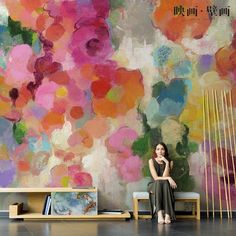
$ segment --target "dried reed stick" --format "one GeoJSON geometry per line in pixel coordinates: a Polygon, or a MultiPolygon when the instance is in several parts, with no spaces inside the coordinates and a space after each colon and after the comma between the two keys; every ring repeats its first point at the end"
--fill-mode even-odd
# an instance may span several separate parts
{"type": "Polygon", "coordinates": [[[227,148],[228,144],[227,146],[227,139],[226,126],[225,109],[227,108],[225,108],[223,92],[221,90],[221,100],[223,116],[224,138],[224,143],[225,155],[224,155],[226,163],[226,167],[227,181],[228,192],[229,200],[229,206],[230,218],[232,218],[232,214],[231,199],[231,192],[230,185],[229,170],[228,161],[227,148]]]}
{"type": "Polygon", "coordinates": [[[210,114],[209,99],[209,94],[207,90],[206,95],[206,102],[207,118],[208,135],[209,146],[210,168],[211,184],[211,189],[212,195],[211,193],[212,199],[212,216],[214,219],[215,213],[214,192],[214,186],[213,169],[212,154],[211,137],[211,131],[210,118],[211,112],[210,114]]]}
{"type": "Polygon", "coordinates": [[[217,165],[217,174],[218,186],[219,202],[220,217],[222,220],[222,207],[221,190],[221,183],[219,169],[219,150],[218,152],[219,145],[219,141],[218,143],[219,137],[217,135],[217,127],[216,110],[216,102],[214,94],[214,90],[211,90],[212,94],[213,108],[214,126],[214,130],[215,146],[216,153],[217,165]]]}
{"type": "MultiPolygon", "coordinates": [[[[224,97],[225,107],[226,122],[228,129],[227,128],[228,132],[228,136],[229,142],[230,152],[232,163],[234,163],[233,149],[232,142],[231,129],[229,121],[229,111],[227,98],[226,93],[226,91],[223,92],[224,97]]],[[[228,178],[229,183],[228,181],[229,195],[229,199],[231,200],[231,193],[230,182],[229,173],[227,174],[228,178]]],[[[232,210],[231,201],[230,202],[230,218],[232,218],[232,210]]],[[[229,172],[229,165],[227,165],[228,171],[229,172]]]]}
{"type": "Polygon", "coordinates": [[[204,164],[205,180],[205,192],[206,196],[205,196],[206,198],[207,218],[209,218],[209,207],[208,190],[208,179],[207,166],[206,149],[206,123],[205,106],[205,93],[203,90],[203,107],[202,105],[203,109],[203,137],[204,153],[203,151],[204,155],[204,164]]]}

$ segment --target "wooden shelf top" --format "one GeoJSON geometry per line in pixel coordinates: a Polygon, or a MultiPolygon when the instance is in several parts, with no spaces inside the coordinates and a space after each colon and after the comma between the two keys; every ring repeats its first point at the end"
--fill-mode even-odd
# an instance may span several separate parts
{"type": "Polygon", "coordinates": [[[46,187],[48,188],[0,188],[0,193],[35,193],[42,192],[40,193],[61,192],[97,192],[97,188],[72,188],[60,187],[50,188],[46,187]]]}
{"type": "Polygon", "coordinates": [[[16,215],[10,218],[19,219],[124,219],[129,218],[131,217],[129,212],[127,211],[123,212],[125,213],[119,214],[107,214],[89,215],[82,215],[78,216],[74,215],[43,215],[40,213],[26,213],[18,215],[16,215]]]}

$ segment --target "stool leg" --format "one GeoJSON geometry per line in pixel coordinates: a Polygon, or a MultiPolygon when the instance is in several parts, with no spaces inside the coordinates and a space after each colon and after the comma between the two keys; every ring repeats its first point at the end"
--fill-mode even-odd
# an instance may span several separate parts
{"type": "Polygon", "coordinates": [[[133,211],[134,219],[137,220],[138,220],[138,199],[137,198],[133,198],[133,211]]]}
{"type": "Polygon", "coordinates": [[[192,203],[192,215],[195,215],[196,217],[196,205],[197,201],[196,201],[192,203]]]}
{"type": "Polygon", "coordinates": [[[197,215],[196,219],[199,220],[200,220],[200,198],[196,200],[198,201],[196,202],[197,206],[197,215]]]}

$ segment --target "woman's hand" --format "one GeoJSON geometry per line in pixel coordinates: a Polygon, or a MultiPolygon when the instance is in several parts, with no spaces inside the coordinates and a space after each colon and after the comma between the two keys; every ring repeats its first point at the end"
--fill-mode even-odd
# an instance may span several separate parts
{"type": "Polygon", "coordinates": [[[170,177],[169,176],[168,180],[170,184],[171,188],[176,189],[177,187],[177,185],[174,180],[170,177]]]}
{"type": "Polygon", "coordinates": [[[160,161],[164,161],[162,162],[168,163],[168,161],[164,156],[160,155],[158,155],[158,160],[160,161]]]}

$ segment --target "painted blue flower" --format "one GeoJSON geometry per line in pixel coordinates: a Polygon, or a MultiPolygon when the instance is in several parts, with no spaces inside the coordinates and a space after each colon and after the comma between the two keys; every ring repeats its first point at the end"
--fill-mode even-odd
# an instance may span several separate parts
{"type": "Polygon", "coordinates": [[[173,50],[165,45],[155,49],[152,54],[153,55],[154,65],[157,67],[161,67],[165,65],[168,60],[169,57],[172,51],[173,50]]]}

